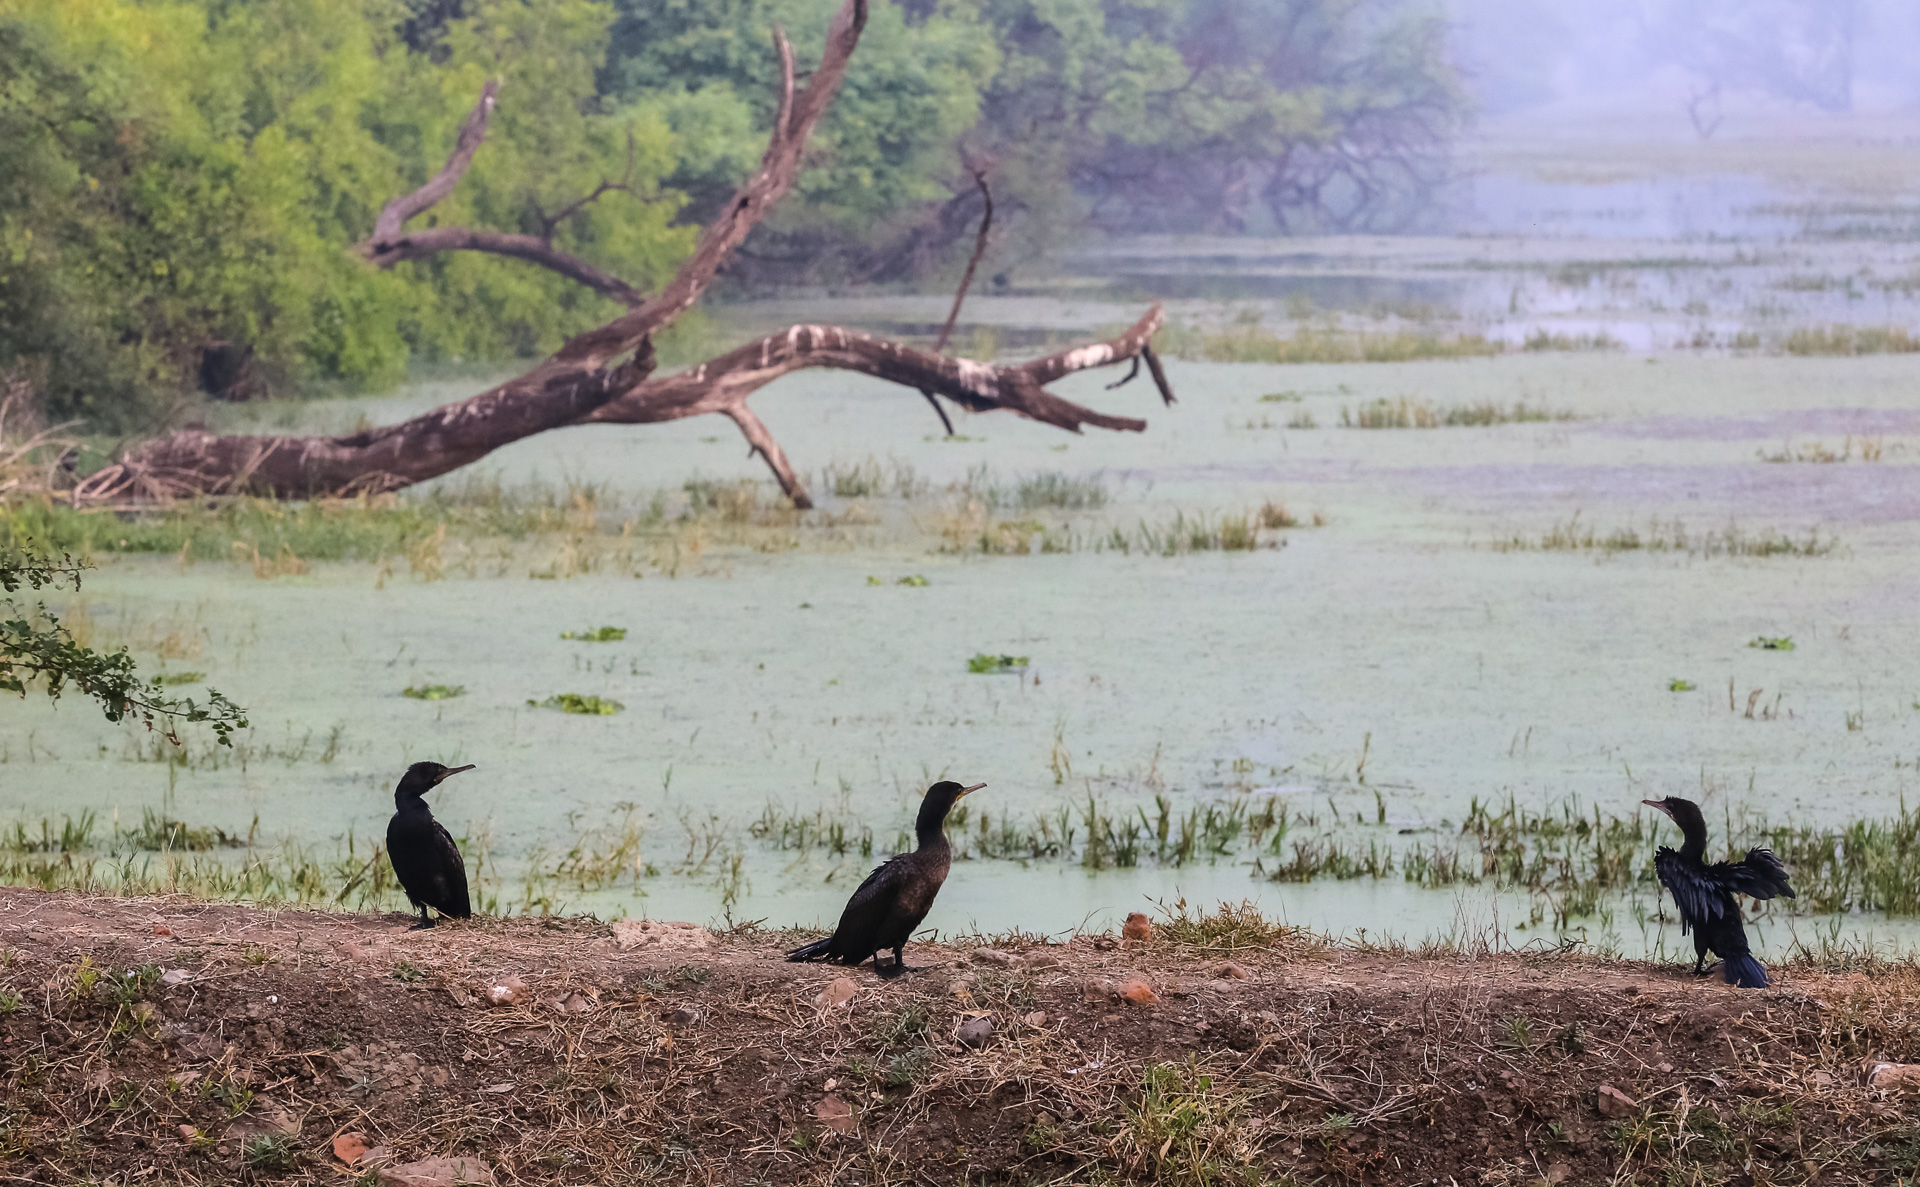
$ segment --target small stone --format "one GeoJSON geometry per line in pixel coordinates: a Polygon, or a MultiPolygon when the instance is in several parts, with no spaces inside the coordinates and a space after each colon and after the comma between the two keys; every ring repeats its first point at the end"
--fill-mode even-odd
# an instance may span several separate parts
{"type": "Polygon", "coordinates": [[[1044,1028],[1048,1020],[1048,1015],[1043,1011],[1034,1011],[1023,1016],[1022,1021],[1028,1026],[1035,1029],[1044,1028]]]}
{"type": "Polygon", "coordinates": [[[1123,1000],[1136,1005],[1153,1004],[1161,999],[1145,979],[1136,974],[1128,976],[1117,987],[1117,993],[1123,1000]]]}
{"type": "Polygon", "coordinates": [[[1044,950],[1027,953],[1022,962],[1029,968],[1052,968],[1061,966],[1061,958],[1055,953],[1044,950]]]}
{"type": "Polygon", "coordinates": [[[517,976],[509,976],[486,987],[483,995],[490,1006],[510,1006],[522,1004],[529,1000],[531,992],[526,982],[517,976]]]}
{"type": "Polygon", "coordinates": [[[1216,965],[1211,969],[1211,973],[1215,978],[1229,980],[1248,980],[1250,975],[1246,969],[1235,962],[1227,961],[1216,965]]]}
{"type": "Polygon", "coordinates": [[[336,1158],[348,1166],[354,1166],[365,1156],[370,1147],[364,1134],[357,1132],[347,1132],[336,1135],[332,1140],[332,1150],[336,1158]]]}
{"type": "Polygon", "coordinates": [[[511,1093],[517,1086],[516,1082],[509,1081],[496,1083],[481,1089],[481,1092],[489,1094],[503,1094],[511,1093]]]}
{"type": "Polygon", "coordinates": [[[1601,1114],[1610,1119],[1623,1119],[1634,1115],[1639,1110],[1639,1105],[1634,1099],[1615,1087],[1603,1084],[1598,1088],[1596,1096],[1596,1106],[1601,1114]]]}
{"type": "Polygon", "coordinates": [[[182,1124],[176,1126],[181,1137],[190,1142],[196,1137],[197,1131],[195,1127],[189,1124],[182,1124]]]}
{"type": "Polygon", "coordinates": [[[176,987],[187,982],[189,978],[188,972],[183,969],[175,968],[162,971],[160,979],[162,984],[171,987],[176,987]]]}
{"type": "Polygon", "coordinates": [[[1006,952],[991,948],[981,948],[973,951],[970,958],[976,963],[991,965],[999,967],[1010,967],[1015,961],[1014,955],[1006,952]]]}
{"type": "Polygon", "coordinates": [[[1111,1000],[1119,994],[1113,982],[1103,978],[1094,978],[1086,981],[1083,987],[1083,999],[1091,1003],[1103,1003],[1111,1000]]]}
{"type": "Polygon", "coordinates": [[[819,1100],[815,1106],[816,1119],[825,1127],[841,1134],[852,1134],[857,1128],[850,1103],[836,1095],[827,1095],[819,1100]]]}
{"type": "Polygon", "coordinates": [[[1868,1079],[1871,1086],[1878,1089],[1896,1089],[1908,1087],[1920,1087],[1920,1064],[1906,1064],[1884,1062],[1873,1065],[1869,1073],[1868,1079]]]}
{"type": "Polygon", "coordinates": [[[156,936],[162,936],[169,937],[173,935],[171,928],[162,923],[157,923],[152,926],[152,934],[156,936]]]}
{"type": "Polygon", "coordinates": [[[1836,1082],[1834,1076],[1827,1072],[1817,1070],[1809,1074],[1808,1079],[1809,1083],[1815,1087],[1824,1088],[1833,1086],[1836,1082]]]}
{"type": "Polygon", "coordinates": [[[469,1157],[435,1158],[379,1169],[380,1182],[388,1187],[460,1187],[465,1184],[474,1187],[493,1187],[495,1179],[491,1169],[484,1163],[469,1157]]]}
{"type": "Polygon", "coordinates": [[[445,991],[456,1006],[463,1008],[472,1006],[477,1000],[476,996],[464,986],[448,985],[445,991]]]}
{"type": "Polygon", "coordinates": [[[701,1021],[702,1015],[700,1011],[690,1006],[680,1006],[663,1015],[662,1020],[670,1025],[681,1027],[688,1027],[696,1025],[701,1021]]]}
{"type": "Polygon", "coordinates": [[[560,1013],[571,1015],[585,1013],[593,1008],[593,1000],[578,992],[574,992],[552,1003],[560,1013]]]}
{"type": "Polygon", "coordinates": [[[993,1032],[994,1026],[991,1018],[984,1016],[969,1020],[958,1027],[955,1034],[956,1040],[962,1045],[969,1048],[978,1048],[985,1045],[993,1032]]]}
{"type": "Polygon", "coordinates": [[[1153,930],[1149,917],[1143,913],[1135,912],[1127,916],[1122,929],[1122,937],[1129,941],[1146,941],[1151,939],[1153,930]]]}
{"type": "Polygon", "coordinates": [[[826,986],[814,999],[815,1006],[823,1011],[843,1006],[851,1002],[858,990],[858,984],[848,977],[837,977],[826,986]]]}

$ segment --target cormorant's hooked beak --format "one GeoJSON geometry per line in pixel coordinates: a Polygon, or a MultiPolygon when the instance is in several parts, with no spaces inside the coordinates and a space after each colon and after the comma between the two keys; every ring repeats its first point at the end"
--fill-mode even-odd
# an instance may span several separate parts
{"type": "Polygon", "coordinates": [[[1664,814],[1668,815],[1671,820],[1673,813],[1663,800],[1641,800],[1644,805],[1652,807],[1664,814]]]}
{"type": "Polygon", "coordinates": [[[474,769],[477,764],[468,764],[463,766],[448,769],[443,772],[435,782],[436,786],[450,776],[466,771],[474,769]]]}
{"type": "Polygon", "coordinates": [[[979,790],[985,787],[985,783],[963,787],[955,796],[955,800],[962,798],[971,793],[979,790]]]}

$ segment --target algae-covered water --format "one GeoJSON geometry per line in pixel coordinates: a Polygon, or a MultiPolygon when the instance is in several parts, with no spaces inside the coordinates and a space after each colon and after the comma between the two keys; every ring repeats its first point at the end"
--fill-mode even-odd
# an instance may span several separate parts
{"type": "MultiPolygon", "coordinates": [[[[1181,402],[1165,409],[1144,382],[1108,392],[1104,373],[1062,383],[1061,394],[1150,422],[1146,433],[1069,435],[1002,415],[962,417],[950,441],[915,394],[845,374],[797,374],[754,402],[822,504],[804,523],[635,548],[618,564],[562,564],[548,545],[451,542],[433,565],[392,559],[276,566],[102,553],[76,609],[97,642],[129,644],[148,670],[193,671],[251,709],[253,728],[227,756],[196,741],[184,762],[76,701],[14,703],[0,717],[0,821],[82,815],[130,826],[144,812],[329,854],[382,837],[393,781],[411,760],[479,764],[435,794],[436,813],[487,857],[487,883],[502,907],[533,894],[515,879],[576,849],[618,851],[623,875],[540,890],[571,909],[792,924],[830,920],[862,873],[897,844],[928,781],[985,781],[965,828],[1084,823],[1207,809],[1291,821],[1284,844],[1125,862],[977,857],[958,864],[931,925],[1048,931],[1108,923],[1148,901],[1249,899],[1297,924],[1408,937],[1530,922],[1528,897],[1470,885],[1423,891],[1397,873],[1298,883],[1268,879],[1296,842],[1397,848],[1454,838],[1476,803],[1632,816],[1640,799],[1675,793],[1703,800],[1717,832],[1740,819],[1833,826],[1899,812],[1920,759],[1920,398],[1920,356],[1794,357],[1761,351],[1614,349],[1397,364],[1168,364],[1181,402]],[[1253,513],[1269,503],[1290,512],[1244,550],[1161,548],[1173,525],[1253,513]],[[1391,409],[1527,408],[1542,419],[1474,427],[1344,428],[1383,399],[1391,409]],[[1094,505],[982,506],[979,491],[1038,476],[1094,505]],[[619,701],[612,716],[571,715],[530,704],[566,692],[619,701]],[[831,477],[869,464],[889,482],[842,498],[831,477]],[[562,631],[625,627],[619,642],[563,641],[562,631]],[[1007,672],[970,672],[977,654],[1027,659],[1007,672]],[[462,685],[455,699],[410,700],[404,688],[462,685]],[[804,818],[839,842],[793,841],[804,818]]],[[[558,431],[504,449],[477,468],[508,491],[540,484],[595,492],[599,530],[692,480],[766,482],[731,425],[713,419],[558,431]]],[[[969,317],[1064,334],[1133,318],[1137,303],[1056,293],[982,297],[969,317]]],[[[425,384],[391,397],[242,410],[239,420],[321,428],[385,421],[479,388],[478,382],[425,384]]],[[[1630,952],[1681,943],[1644,888],[1568,922],[1630,952]]],[[[1763,931],[1774,948],[1822,921],[1775,919],[1763,931]]],[[[819,300],[809,316],[858,321],[858,302],[819,300]]],[[[1843,921],[1850,933],[1905,934],[1870,913],[1843,921]]],[[[791,312],[760,304],[732,312],[740,326],[791,312]]]]}

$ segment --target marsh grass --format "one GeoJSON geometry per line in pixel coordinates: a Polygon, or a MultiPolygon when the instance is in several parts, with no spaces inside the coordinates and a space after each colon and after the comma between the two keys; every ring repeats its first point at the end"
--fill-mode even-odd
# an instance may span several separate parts
{"type": "Polygon", "coordinates": [[[1458,359],[1490,357],[1504,352],[1501,345],[1475,333],[1449,336],[1413,331],[1368,331],[1302,326],[1290,334],[1279,334],[1256,322],[1244,322],[1219,330],[1206,330],[1186,325],[1170,325],[1157,337],[1157,347],[1169,356],[1212,362],[1281,364],[1401,362],[1435,359],[1458,359]]]}
{"type": "Polygon", "coordinates": [[[1904,327],[1831,325],[1824,327],[1799,328],[1792,331],[1781,341],[1781,349],[1790,356],[1851,356],[1881,354],[1899,354],[1920,352],[1920,339],[1904,327]]]}
{"type": "Polygon", "coordinates": [[[1795,447],[1791,442],[1783,443],[1780,449],[1771,453],[1761,449],[1757,456],[1763,461],[1776,464],[1797,463],[1832,464],[1854,461],[1857,448],[1859,462],[1881,462],[1885,452],[1884,439],[1877,436],[1864,436],[1857,440],[1848,434],[1837,452],[1824,442],[1817,441],[1795,447]]]}
{"type": "Polygon", "coordinates": [[[1778,531],[1751,532],[1732,524],[1718,531],[1690,533],[1682,521],[1651,519],[1644,530],[1630,526],[1605,531],[1580,521],[1578,514],[1568,520],[1555,522],[1549,530],[1536,536],[1517,533],[1492,543],[1495,552],[1554,551],[1577,551],[1617,554],[1635,552],[1680,554],[1700,558],[1729,557],[1764,558],[1783,556],[1807,558],[1830,556],[1842,547],[1838,538],[1822,536],[1817,526],[1800,539],[1778,531]]]}
{"type": "Polygon", "coordinates": [[[1340,421],[1342,427],[1365,429],[1432,429],[1448,427],[1484,427],[1516,423],[1541,423],[1570,421],[1578,418],[1573,413],[1530,406],[1522,402],[1507,406],[1485,401],[1471,404],[1441,407],[1419,400],[1403,397],[1393,402],[1384,398],[1354,408],[1342,407],[1340,421]]]}

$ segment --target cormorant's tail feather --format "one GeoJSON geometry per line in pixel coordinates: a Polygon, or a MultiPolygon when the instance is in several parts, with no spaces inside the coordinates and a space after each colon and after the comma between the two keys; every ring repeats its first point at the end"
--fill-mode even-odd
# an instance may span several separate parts
{"type": "Polygon", "coordinates": [[[1749,953],[1741,953],[1725,959],[1723,965],[1724,976],[1727,983],[1742,988],[1766,988],[1770,983],[1766,969],[1749,953]]]}
{"type": "Polygon", "coordinates": [[[803,946],[788,953],[787,958],[788,962],[808,962],[824,960],[829,956],[832,940],[832,936],[803,946]]]}

